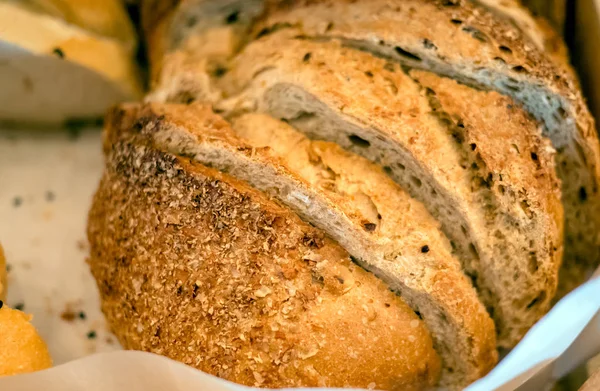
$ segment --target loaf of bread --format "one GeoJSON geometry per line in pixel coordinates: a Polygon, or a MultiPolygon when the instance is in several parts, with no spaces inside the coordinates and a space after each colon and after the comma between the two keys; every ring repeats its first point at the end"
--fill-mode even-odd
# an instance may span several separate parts
{"type": "Polygon", "coordinates": [[[90,265],[100,290],[103,309],[115,334],[126,348],[153,351],[242,384],[266,387],[317,386],[391,389],[462,388],[486,374],[497,362],[499,348],[512,348],[547,311],[556,297],[582,281],[600,260],[599,146],[593,120],[585,106],[563,44],[550,29],[515,1],[367,0],[153,1],[142,3],[143,27],[148,43],[152,80],[146,104],[130,104],[114,109],[105,123],[106,170],[90,212],[88,235],[91,245],[90,265]],[[380,290],[383,286],[396,295],[394,303],[380,290]],[[354,327],[347,333],[320,331],[354,327]]]}
{"type": "Polygon", "coordinates": [[[54,124],[58,125],[97,119],[102,117],[108,107],[122,101],[139,98],[142,92],[138,71],[134,61],[136,40],[132,25],[119,0],[26,0],[22,1],[2,0],[0,6],[0,83],[0,122],[15,124],[54,124]]]}

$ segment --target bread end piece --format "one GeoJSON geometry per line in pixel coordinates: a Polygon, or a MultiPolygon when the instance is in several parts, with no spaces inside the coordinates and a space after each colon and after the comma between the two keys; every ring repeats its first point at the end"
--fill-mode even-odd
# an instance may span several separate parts
{"type": "MultiPolygon", "coordinates": [[[[161,354],[234,382],[262,387],[335,386],[374,387],[384,389],[421,389],[434,386],[439,375],[440,364],[428,332],[416,314],[383,283],[351,262],[347,252],[289,210],[262,193],[228,175],[161,150],[152,144],[149,134],[162,125],[163,117],[142,106],[128,105],[113,112],[106,121],[105,146],[107,166],[89,216],[88,235],[91,245],[90,266],[99,286],[104,313],[123,346],[161,354]]],[[[220,127],[225,122],[206,108],[206,126],[220,127]]]]}

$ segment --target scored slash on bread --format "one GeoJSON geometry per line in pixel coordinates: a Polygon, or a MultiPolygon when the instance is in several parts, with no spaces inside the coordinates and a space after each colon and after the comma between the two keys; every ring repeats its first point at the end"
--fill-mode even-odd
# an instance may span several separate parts
{"type": "Polygon", "coordinates": [[[264,112],[283,119],[311,137],[332,141],[383,166],[389,175],[427,206],[452,241],[458,256],[496,322],[500,346],[512,347],[546,311],[555,292],[561,255],[562,212],[558,182],[554,174],[551,147],[543,142],[536,124],[510,100],[494,93],[489,95],[421,71],[411,74],[430,83],[425,89],[398,66],[363,52],[344,47],[335,42],[317,42],[296,37],[292,30],[284,30],[260,39],[248,45],[233,61],[228,72],[216,82],[228,98],[215,106],[227,115],[248,111],[264,112]],[[466,101],[466,106],[450,106],[453,112],[443,115],[451,100],[443,97],[457,93],[466,101]],[[428,100],[442,99],[434,108],[428,100]],[[488,120],[499,120],[505,123],[487,124],[488,120]],[[481,110],[469,110],[474,105],[481,106],[481,110]],[[494,143],[495,135],[503,142],[494,143]],[[506,164],[502,161],[514,155],[506,164]]]}
{"type": "MultiPolygon", "coordinates": [[[[160,109],[132,105],[113,111],[107,121],[104,148],[108,163],[90,213],[88,231],[91,247],[90,267],[99,284],[103,309],[112,328],[124,347],[146,350],[165,355],[235,382],[262,387],[339,386],[386,389],[420,389],[432,387],[437,381],[440,363],[427,329],[412,310],[382,282],[351,262],[349,254],[340,246],[273,199],[232,176],[196,162],[185,149],[173,153],[180,136],[192,139],[194,134],[203,134],[215,143],[233,141],[235,136],[227,133],[228,124],[207,108],[165,107],[160,109]]],[[[247,157],[252,147],[239,152],[247,157]]]]}

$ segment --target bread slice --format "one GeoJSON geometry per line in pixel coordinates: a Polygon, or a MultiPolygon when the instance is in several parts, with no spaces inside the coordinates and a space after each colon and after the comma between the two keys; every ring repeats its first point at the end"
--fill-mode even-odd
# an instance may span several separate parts
{"type": "Polygon", "coordinates": [[[51,16],[32,11],[13,2],[0,2],[0,86],[0,121],[5,122],[57,124],[85,119],[95,119],[101,117],[109,106],[125,100],[138,98],[142,92],[141,85],[131,49],[122,42],[94,34],[51,16]]]}
{"type": "Polygon", "coordinates": [[[264,21],[256,26],[256,35],[265,34],[273,26],[291,25],[299,27],[306,38],[320,40],[339,38],[344,44],[412,67],[425,69],[480,88],[495,90],[513,98],[544,124],[544,135],[550,138],[557,152],[556,159],[557,170],[562,183],[562,198],[565,209],[565,250],[564,267],[565,275],[580,273],[579,282],[600,263],[600,198],[598,194],[598,182],[600,175],[600,155],[595,124],[586,106],[577,82],[568,70],[555,64],[516,28],[482,7],[465,0],[413,0],[395,1],[379,0],[365,1],[335,0],[307,1],[283,2],[273,7],[264,21]]]}
{"type": "Polygon", "coordinates": [[[425,90],[397,65],[333,42],[319,42],[292,37],[285,30],[251,43],[238,57],[220,83],[230,98],[218,108],[228,113],[251,111],[267,112],[285,120],[311,137],[332,141],[383,166],[390,176],[426,205],[453,243],[467,273],[472,276],[482,298],[496,321],[501,346],[512,346],[547,309],[556,287],[558,266],[560,262],[561,208],[548,145],[544,146],[535,123],[510,100],[503,101],[497,93],[489,97],[463,86],[462,94],[470,97],[473,106],[486,101],[482,110],[509,122],[501,129],[508,139],[519,145],[516,149],[509,143],[483,143],[474,151],[468,136],[475,134],[484,139],[498,128],[482,127],[487,122],[477,110],[445,116],[442,108],[431,107],[425,90]],[[502,195],[501,179],[519,189],[522,185],[518,178],[503,174],[504,166],[492,167],[494,156],[516,156],[522,154],[515,172],[521,170],[529,189],[502,195]],[[500,104],[510,105],[509,112],[502,112],[500,104]],[[471,118],[459,119],[457,115],[471,114],[471,118]],[[511,110],[518,114],[511,120],[511,110]],[[505,202],[507,196],[512,202],[505,202]]]}
{"type": "MultiPolygon", "coordinates": [[[[108,119],[105,135],[106,168],[89,216],[88,235],[91,245],[90,266],[100,289],[103,310],[113,331],[125,348],[150,351],[170,357],[209,373],[243,384],[270,388],[312,386],[418,390],[433,387],[439,373],[439,360],[426,327],[414,312],[383,283],[351,262],[348,253],[317,229],[304,222],[287,208],[242,181],[179,155],[168,152],[155,142],[170,121],[154,110],[134,105],[115,110],[108,119]]],[[[207,108],[199,118],[185,108],[173,121],[217,137],[227,124],[207,108]]]]}

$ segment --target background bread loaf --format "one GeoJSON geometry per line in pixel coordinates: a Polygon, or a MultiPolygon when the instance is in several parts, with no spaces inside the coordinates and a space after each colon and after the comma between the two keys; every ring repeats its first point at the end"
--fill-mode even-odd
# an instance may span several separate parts
{"type": "Polygon", "coordinates": [[[108,107],[122,101],[140,98],[142,92],[141,80],[134,60],[136,41],[133,28],[119,0],[90,0],[80,1],[58,0],[38,0],[16,1],[7,0],[0,2],[0,83],[0,121],[4,123],[25,125],[77,123],[101,118],[108,107]]]}

